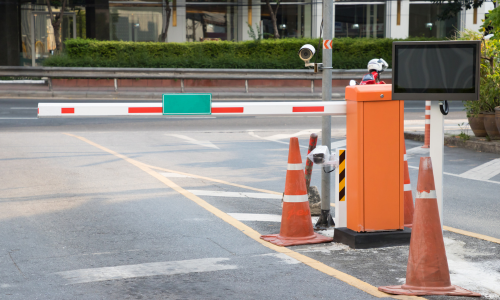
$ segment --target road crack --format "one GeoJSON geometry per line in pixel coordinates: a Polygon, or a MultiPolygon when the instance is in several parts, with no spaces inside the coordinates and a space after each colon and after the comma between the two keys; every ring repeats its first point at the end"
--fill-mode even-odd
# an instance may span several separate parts
{"type": "MultiPolygon", "coordinates": [[[[14,260],[11,254],[13,253],[9,251],[8,253],[11,260],[20,273],[24,279],[26,279],[25,275],[14,260]]],[[[16,251],[18,250],[13,250],[16,251]]]]}

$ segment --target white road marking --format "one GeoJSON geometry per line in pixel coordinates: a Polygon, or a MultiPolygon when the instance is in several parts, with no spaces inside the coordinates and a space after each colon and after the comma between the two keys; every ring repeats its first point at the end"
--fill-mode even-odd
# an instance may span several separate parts
{"type": "Polygon", "coordinates": [[[177,261],[149,263],[111,267],[84,269],[60,272],[55,273],[68,281],[69,284],[84,283],[130,278],[163,275],[172,275],[204,272],[208,272],[237,269],[236,265],[230,265],[218,264],[221,262],[228,261],[228,258],[207,258],[200,259],[177,261]]]}
{"type": "MultiPolygon", "coordinates": [[[[483,179],[469,178],[462,177],[461,175],[457,174],[450,173],[446,172],[443,172],[444,175],[454,176],[459,178],[466,179],[474,180],[479,181],[491,183],[498,184],[500,184],[500,182],[498,181],[487,180],[483,179]]],[[[418,169],[420,168],[418,167],[408,165],[408,168],[413,169],[419,170],[418,169]]]]}
{"type": "Polygon", "coordinates": [[[332,150],[338,148],[347,146],[346,145],[346,140],[342,140],[340,141],[332,142],[331,144],[331,148],[332,150]]]}
{"type": "MultiPolygon", "coordinates": [[[[249,135],[259,139],[261,139],[274,142],[284,144],[289,145],[289,142],[285,142],[276,140],[269,140],[268,138],[264,138],[257,135],[252,131],[248,131],[248,133],[249,135]]],[[[302,145],[299,147],[304,148],[308,148],[308,146],[304,146],[302,145]]]]}
{"type": "Polygon", "coordinates": [[[281,222],[282,215],[264,214],[256,214],[236,213],[228,213],[228,216],[229,215],[236,219],[240,221],[251,221],[272,222],[281,222]]]}
{"type": "Polygon", "coordinates": [[[267,137],[265,139],[272,141],[275,141],[283,139],[289,139],[292,137],[298,137],[302,135],[309,135],[313,133],[316,133],[321,132],[321,129],[310,129],[308,130],[303,130],[295,133],[289,134],[279,134],[267,137]]]}
{"type": "Polygon", "coordinates": [[[490,299],[497,299],[500,294],[500,271],[500,260],[496,259],[493,253],[477,252],[486,250],[480,248],[477,250],[465,249],[465,242],[448,238],[444,238],[446,250],[446,254],[450,271],[451,282],[455,285],[478,292],[490,299]],[[490,260],[476,262],[466,261],[465,257],[475,257],[473,256],[491,257],[490,260]]]}
{"type": "Polygon", "coordinates": [[[407,149],[407,154],[411,155],[415,155],[420,154],[427,155],[425,154],[429,155],[430,151],[430,148],[422,148],[422,146],[418,146],[410,149],[407,149]]]}
{"type": "Polygon", "coordinates": [[[170,173],[162,172],[163,173],[158,173],[161,175],[168,178],[191,178],[191,177],[186,175],[174,173],[170,173]]]}
{"type": "MultiPolygon", "coordinates": [[[[453,126],[449,125],[451,126],[445,126],[444,129],[445,131],[449,131],[466,130],[470,130],[470,127],[465,127],[453,126]]],[[[421,131],[425,129],[425,126],[423,125],[421,126],[412,126],[410,127],[406,126],[404,127],[404,131],[421,131]]]]}
{"type": "Polygon", "coordinates": [[[461,177],[473,179],[483,180],[487,180],[499,174],[500,174],[500,159],[495,159],[491,161],[474,168],[459,175],[461,176],[461,177]]]}
{"type": "MultiPolygon", "coordinates": [[[[466,119],[445,119],[444,122],[444,124],[451,124],[456,125],[464,123],[468,125],[468,120],[466,119]]],[[[404,124],[407,125],[414,124],[418,124],[425,125],[425,119],[421,119],[423,120],[404,120],[404,124]]]]}
{"type": "Polygon", "coordinates": [[[238,192],[234,192],[218,191],[196,190],[189,190],[187,191],[191,193],[198,196],[203,196],[226,197],[233,197],[246,198],[269,199],[282,199],[282,195],[269,194],[265,193],[260,193],[238,192]]]}
{"type": "Polygon", "coordinates": [[[12,107],[9,109],[18,110],[25,110],[23,109],[30,110],[36,110],[39,108],[37,107],[12,107]]]}
{"type": "MultiPolygon", "coordinates": [[[[240,221],[246,221],[267,222],[277,222],[277,223],[281,222],[282,217],[281,215],[269,214],[260,214],[240,213],[228,213],[228,216],[229,215],[236,219],[240,221]]],[[[311,223],[316,224],[319,218],[320,217],[314,216],[312,217],[311,218],[311,223]]],[[[329,231],[322,231],[322,233],[329,232],[331,231],[329,231]]],[[[333,237],[333,231],[332,230],[331,233],[333,237]]]]}
{"type": "MultiPolygon", "coordinates": [[[[250,136],[260,139],[275,142],[284,144],[289,145],[289,141],[280,141],[277,139],[283,139],[293,137],[297,137],[300,135],[315,133],[319,134],[323,131],[320,129],[312,129],[308,130],[304,130],[293,134],[281,134],[275,135],[268,137],[261,137],[256,134],[255,134],[253,130],[249,130],[247,131],[250,136]]],[[[333,130],[331,131],[331,135],[332,137],[341,138],[345,138],[346,133],[346,129],[339,129],[337,130],[333,130]]],[[[300,147],[303,148],[308,148],[308,146],[301,145],[300,147]]],[[[274,131],[279,131],[277,130],[271,130],[274,131]]],[[[341,147],[343,146],[339,146],[337,147],[341,147]]]]}
{"type": "Polygon", "coordinates": [[[174,134],[165,134],[168,136],[173,136],[178,138],[183,139],[188,142],[193,144],[198,145],[205,147],[217,149],[221,149],[220,148],[208,141],[199,141],[184,135],[174,134]]]}
{"type": "Polygon", "coordinates": [[[256,257],[268,256],[269,257],[274,257],[282,260],[283,263],[288,264],[300,264],[301,262],[289,256],[284,253],[268,253],[270,254],[266,254],[256,255],[256,257]]]}

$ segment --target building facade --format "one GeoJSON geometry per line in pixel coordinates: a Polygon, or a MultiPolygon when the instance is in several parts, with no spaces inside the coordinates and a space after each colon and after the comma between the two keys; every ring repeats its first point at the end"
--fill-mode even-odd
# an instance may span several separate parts
{"type": "MultiPolygon", "coordinates": [[[[259,34],[267,38],[274,37],[273,24],[269,7],[276,13],[277,27],[281,38],[319,37],[322,18],[322,2],[305,0],[281,0],[277,9],[277,3],[272,1],[268,4],[257,0],[68,0],[68,5],[63,15],[63,22],[60,32],[62,40],[74,37],[143,42],[154,42],[163,41],[164,22],[169,21],[166,42],[200,42],[208,40],[224,40],[241,41],[250,40],[259,34]]],[[[343,37],[382,38],[430,37],[441,38],[451,37],[459,30],[465,29],[478,30],[487,12],[493,8],[492,2],[487,2],[481,8],[464,11],[454,18],[444,21],[437,20],[443,7],[430,1],[404,0],[377,1],[334,1],[333,28],[334,37],[339,38],[343,37]]],[[[0,0],[0,65],[37,65],[55,49],[55,39],[52,25],[45,0],[0,0]]],[[[57,14],[61,8],[54,6],[52,10],[57,14]]]]}

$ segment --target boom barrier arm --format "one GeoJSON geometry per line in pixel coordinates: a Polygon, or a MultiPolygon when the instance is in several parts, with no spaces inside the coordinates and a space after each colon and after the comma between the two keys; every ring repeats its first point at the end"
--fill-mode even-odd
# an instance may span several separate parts
{"type": "MultiPolygon", "coordinates": [[[[346,101],[333,101],[329,102],[321,101],[308,101],[306,102],[212,102],[211,107],[211,115],[218,116],[240,116],[277,115],[316,115],[320,116],[327,115],[346,115],[346,101]]],[[[39,103],[38,108],[38,118],[55,117],[98,117],[121,116],[159,116],[163,115],[163,109],[161,101],[152,103],[39,103]]]]}

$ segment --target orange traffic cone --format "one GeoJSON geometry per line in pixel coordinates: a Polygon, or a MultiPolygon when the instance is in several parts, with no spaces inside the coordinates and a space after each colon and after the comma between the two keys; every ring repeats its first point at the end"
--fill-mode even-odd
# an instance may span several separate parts
{"type": "Polygon", "coordinates": [[[430,148],[430,128],[431,108],[431,101],[426,101],[425,104],[425,126],[424,145],[423,144],[422,148],[430,148]]]}
{"type": "Polygon", "coordinates": [[[397,286],[389,286],[379,287],[379,290],[390,294],[409,295],[438,295],[461,296],[471,296],[480,297],[480,294],[469,291],[459,287],[451,285],[449,271],[444,244],[436,196],[432,165],[430,157],[421,157],[420,162],[419,173],[417,185],[417,192],[415,209],[406,277],[406,284],[397,286]]]}
{"type": "Polygon", "coordinates": [[[297,137],[292,137],[290,141],[288,163],[286,178],[285,190],[283,200],[283,206],[280,233],[271,235],[264,235],[260,238],[279,246],[288,246],[306,244],[311,244],[327,242],[331,242],[333,239],[321,235],[314,232],[311,217],[306,186],[299,145],[297,137]]]}
{"type": "Polygon", "coordinates": [[[414,206],[412,192],[410,179],[409,175],[407,158],[406,149],[406,145],[404,148],[404,227],[412,228],[414,210],[414,206]]]}

